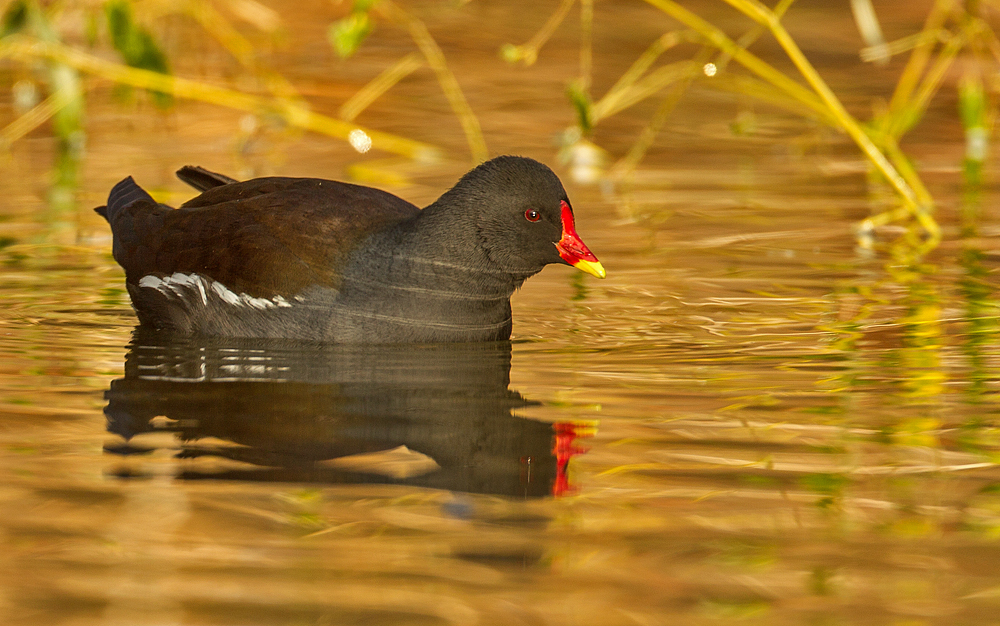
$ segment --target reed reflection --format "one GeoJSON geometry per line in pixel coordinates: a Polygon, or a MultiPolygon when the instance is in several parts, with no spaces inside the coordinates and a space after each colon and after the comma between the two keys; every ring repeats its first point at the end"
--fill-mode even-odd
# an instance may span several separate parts
{"type": "MultiPolygon", "coordinates": [[[[990,354],[1000,332],[1000,322],[997,317],[1000,307],[995,291],[994,280],[991,275],[995,271],[989,264],[989,253],[984,249],[990,242],[980,235],[980,223],[983,218],[982,168],[967,160],[960,208],[962,245],[957,259],[962,271],[958,284],[958,292],[962,298],[964,313],[963,351],[967,359],[965,366],[968,378],[965,395],[967,403],[975,405],[989,404],[991,400],[990,386],[997,377],[997,373],[991,365],[990,354]]],[[[976,414],[977,421],[982,417],[976,414]]]]}
{"type": "Polygon", "coordinates": [[[326,346],[296,342],[173,337],[138,329],[126,355],[124,378],[113,381],[106,395],[107,430],[124,438],[124,444],[106,446],[106,452],[123,456],[113,473],[126,477],[148,475],[142,461],[165,445],[146,446],[141,435],[154,432],[176,433],[179,444],[177,474],[178,478],[345,483],[395,483],[533,498],[566,491],[565,468],[568,457],[580,450],[571,444],[575,435],[572,425],[543,423],[518,417],[511,412],[532,403],[508,388],[512,349],[510,342],[427,346],[326,346]]]}

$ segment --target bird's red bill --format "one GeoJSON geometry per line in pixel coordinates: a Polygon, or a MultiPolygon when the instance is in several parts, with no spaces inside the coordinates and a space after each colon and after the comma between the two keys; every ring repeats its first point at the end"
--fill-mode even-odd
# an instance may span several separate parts
{"type": "Polygon", "coordinates": [[[607,273],[596,257],[581,240],[576,231],[572,212],[567,202],[561,201],[561,215],[563,230],[561,239],[556,244],[561,258],[569,264],[581,270],[603,279],[607,273]]]}

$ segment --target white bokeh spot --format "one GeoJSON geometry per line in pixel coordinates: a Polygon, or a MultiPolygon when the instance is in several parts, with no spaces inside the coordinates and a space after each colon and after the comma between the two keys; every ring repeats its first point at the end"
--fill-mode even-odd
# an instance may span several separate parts
{"type": "Polygon", "coordinates": [[[348,140],[352,147],[358,152],[363,154],[369,151],[372,146],[372,140],[366,132],[360,129],[353,129],[348,136],[348,140]]]}

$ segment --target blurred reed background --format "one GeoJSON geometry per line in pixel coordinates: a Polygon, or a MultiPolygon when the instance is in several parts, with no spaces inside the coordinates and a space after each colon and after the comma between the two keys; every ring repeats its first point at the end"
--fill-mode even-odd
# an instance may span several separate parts
{"type": "MultiPolygon", "coordinates": [[[[846,134],[869,164],[870,173],[896,195],[893,205],[858,224],[860,243],[873,247],[873,229],[891,223],[905,224],[904,246],[893,246],[892,255],[913,261],[940,242],[941,230],[935,218],[935,201],[901,142],[919,123],[941,89],[958,90],[956,116],[966,133],[963,181],[972,188],[980,184],[993,126],[1000,44],[994,29],[995,2],[940,0],[927,4],[922,30],[887,41],[872,0],[852,0],[848,7],[864,45],[857,51],[864,63],[884,67],[894,58],[906,58],[894,67],[895,83],[890,95],[871,93],[866,111],[848,110],[781,21],[796,2],[783,0],[771,8],[755,0],[725,0],[744,20],[719,13],[718,3],[647,0],[665,16],[665,27],[606,88],[596,88],[593,73],[607,51],[594,43],[594,28],[624,32],[639,28],[634,10],[615,12],[629,3],[611,3],[595,18],[594,0],[561,0],[547,18],[535,11],[533,25],[514,11],[486,11],[466,3],[401,4],[388,0],[331,3],[315,11],[338,63],[326,58],[328,81],[316,99],[315,84],[304,84],[281,51],[301,44],[302,33],[290,31],[281,13],[290,8],[246,0],[168,2],[157,0],[60,1],[16,0],[5,3],[0,36],[7,118],[0,139],[8,154],[24,137],[47,135],[54,138],[52,182],[47,195],[51,215],[64,217],[76,209],[81,165],[87,158],[87,137],[100,131],[86,113],[110,97],[128,112],[141,100],[151,104],[155,118],[183,101],[199,101],[241,113],[237,132],[249,139],[268,130],[314,133],[388,160],[346,171],[355,178],[401,182],[406,164],[429,165],[448,159],[486,160],[491,154],[480,120],[452,66],[466,50],[439,45],[421,15],[447,21],[450,13],[477,11],[492,19],[483,29],[501,31],[538,29],[529,39],[502,44],[492,63],[545,64],[546,45],[554,34],[570,29],[579,46],[578,72],[563,80],[564,106],[576,119],[559,133],[559,155],[580,182],[600,182],[606,190],[627,185],[677,105],[694,83],[779,109],[846,134]],[[392,132],[381,119],[358,120],[365,110],[416,72],[432,75],[468,146],[466,156],[435,139],[435,121],[408,133],[392,132]],[[649,100],[656,103],[643,109],[644,123],[627,145],[604,146],[595,138],[612,117],[649,100]],[[380,45],[381,32],[409,40],[410,52],[374,65],[369,58],[351,63],[360,48],[380,45]]],[[[488,63],[474,66],[478,72],[497,72],[488,63]]],[[[898,2],[884,11],[894,17],[898,2]]]]}

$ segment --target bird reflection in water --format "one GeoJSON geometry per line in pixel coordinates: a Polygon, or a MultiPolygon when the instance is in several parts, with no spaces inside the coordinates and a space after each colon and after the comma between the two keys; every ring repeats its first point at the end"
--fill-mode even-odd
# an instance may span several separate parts
{"type": "MultiPolygon", "coordinates": [[[[108,430],[125,440],[105,447],[107,453],[125,456],[152,454],[157,448],[144,447],[138,434],[173,431],[180,439],[179,459],[223,459],[222,463],[179,462],[176,475],[181,478],[336,483],[390,483],[521,497],[560,495],[571,490],[566,471],[569,459],[584,451],[575,441],[588,432],[572,423],[551,424],[518,417],[512,411],[533,403],[508,388],[511,359],[511,342],[462,344],[363,346],[322,345],[281,340],[241,340],[168,335],[138,328],[126,356],[124,378],[113,381],[106,394],[108,430]]],[[[123,477],[141,476],[144,472],[122,467],[113,473],[123,477]]]]}

